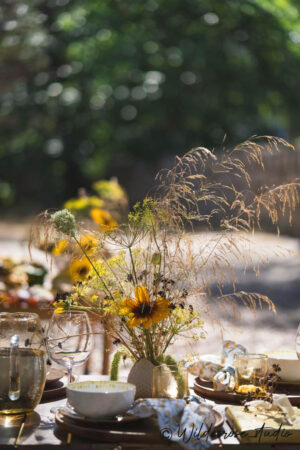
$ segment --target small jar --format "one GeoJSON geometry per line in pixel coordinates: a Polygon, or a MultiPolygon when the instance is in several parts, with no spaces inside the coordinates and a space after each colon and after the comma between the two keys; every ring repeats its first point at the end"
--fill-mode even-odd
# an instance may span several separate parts
{"type": "Polygon", "coordinates": [[[153,372],[153,398],[167,398],[172,399],[179,398],[183,398],[189,395],[188,378],[188,371],[184,366],[180,365],[173,366],[169,365],[163,363],[163,364],[154,367],[153,372]]]}

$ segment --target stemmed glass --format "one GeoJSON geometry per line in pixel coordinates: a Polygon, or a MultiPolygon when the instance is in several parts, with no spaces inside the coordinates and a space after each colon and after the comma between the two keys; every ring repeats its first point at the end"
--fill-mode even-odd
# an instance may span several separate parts
{"type": "Polygon", "coordinates": [[[300,359],[300,324],[299,324],[296,336],[296,351],[299,361],[300,359]]]}
{"type": "Polygon", "coordinates": [[[68,372],[68,383],[72,383],[72,368],[85,362],[89,357],[91,353],[93,345],[93,337],[90,322],[87,314],[83,311],[65,311],[58,314],[54,312],[50,321],[46,338],[47,351],[51,359],[60,365],[64,366],[68,372]]]}

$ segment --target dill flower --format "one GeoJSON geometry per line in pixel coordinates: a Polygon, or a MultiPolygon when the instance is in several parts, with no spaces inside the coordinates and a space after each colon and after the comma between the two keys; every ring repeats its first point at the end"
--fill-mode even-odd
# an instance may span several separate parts
{"type": "Polygon", "coordinates": [[[84,259],[76,259],[72,262],[70,267],[69,270],[70,276],[73,282],[84,281],[82,280],[86,279],[91,269],[91,265],[87,258],[82,258],[84,259]]]}
{"type": "Polygon", "coordinates": [[[122,300],[121,307],[118,315],[125,315],[129,316],[128,326],[131,328],[142,325],[147,329],[154,323],[164,320],[170,313],[169,304],[169,300],[162,297],[157,297],[154,302],[151,303],[149,293],[145,286],[137,286],[135,289],[135,299],[126,298],[122,300]]]}
{"type": "Polygon", "coordinates": [[[67,235],[72,235],[75,233],[76,227],[76,221],[74,216],[71,212],[66,209],[63,209],[58,211],[51,215],[51,222],[56,230],[57,231],[67,235]]]}

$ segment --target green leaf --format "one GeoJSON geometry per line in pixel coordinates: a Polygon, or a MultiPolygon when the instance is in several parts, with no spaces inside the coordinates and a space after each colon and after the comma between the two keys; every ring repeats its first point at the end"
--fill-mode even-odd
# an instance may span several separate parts
{"type": "Polygon", "coordinates": [[[161,254],[159,253],[154,253],[152,256],[151,263],[154,265],[159,265],[161,262],[161,254]]]}

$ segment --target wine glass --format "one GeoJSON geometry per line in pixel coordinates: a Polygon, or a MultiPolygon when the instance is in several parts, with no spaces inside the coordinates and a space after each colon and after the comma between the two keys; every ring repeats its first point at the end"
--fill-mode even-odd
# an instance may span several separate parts
{"type": "Polygon", "coordinates": [[[68,383],[72,383],[72,368],[85,362],[89,357],[91,353],[93,345],[93,337],[90,322],[87,314],[83,311],[65,311],[58,314],[54,312],[50,321],[47,333],[46,341],[48,354],[52,360],[66,368],[68,373],[68,383]]]}
{"type": "Polygon", "coordinates": [[[299,324],[296,336],[296,351],[299,361],[300,359],[300,324],[299,324]]]}

